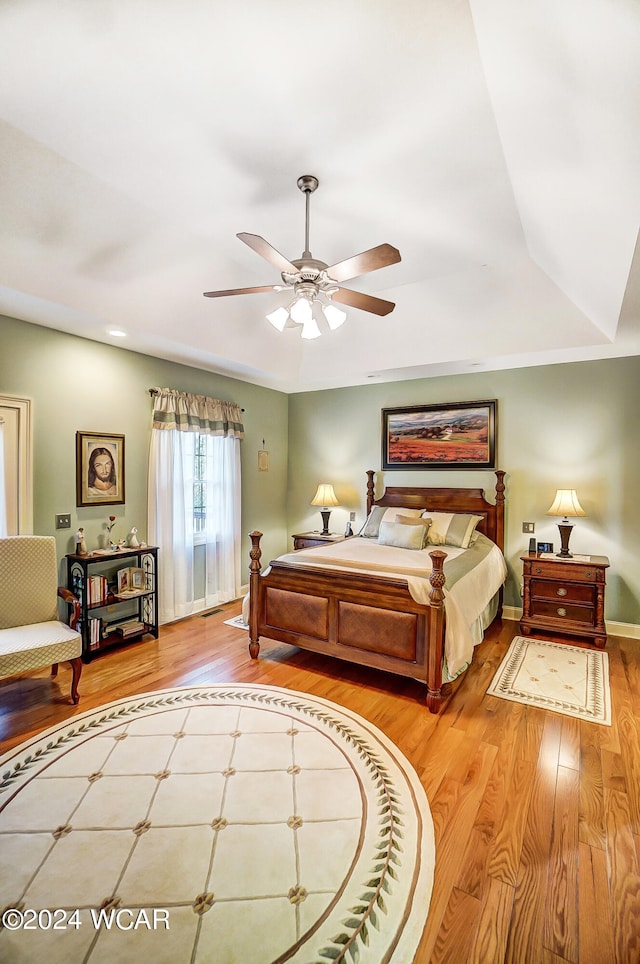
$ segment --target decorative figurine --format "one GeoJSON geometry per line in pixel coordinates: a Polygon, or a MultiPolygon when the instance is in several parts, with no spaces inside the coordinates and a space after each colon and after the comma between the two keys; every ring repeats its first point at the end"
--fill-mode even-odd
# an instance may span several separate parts
{"type": "Polygon", "coordinates": [[[75,535],[76,551],[77,555],[87,555],[87,549],[84,537],[84,528],[79,528],[75,535]]]}
{"type": "Polygon", "coordinates": [[[132,528],[129,534],[128,541],[129,547],[138,547],[139,543],[137,537],[137,531],[138,531],[136,527],[132,527],[132,528]]]}

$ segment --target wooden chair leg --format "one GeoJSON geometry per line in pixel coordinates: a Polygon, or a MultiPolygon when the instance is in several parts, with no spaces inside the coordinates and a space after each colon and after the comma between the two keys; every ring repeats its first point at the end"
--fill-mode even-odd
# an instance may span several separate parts
{"type": "Polygon", "coordinates": [[[51,678],[53,679],[57,677],[58,671],[58,663],[52,665],[51,674],[51,678]]]}
{"type": "Polygon", "coordinates": [[[77,657],[69,661],[73,671],[71,691],[72,701],[76,706],[79,702],[78,684],[81,676],[83,664],[81,657],[77,657]]]}

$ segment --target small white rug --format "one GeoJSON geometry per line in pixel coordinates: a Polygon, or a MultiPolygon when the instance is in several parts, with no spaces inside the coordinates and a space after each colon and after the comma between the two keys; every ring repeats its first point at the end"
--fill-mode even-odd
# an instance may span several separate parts
{"type": "Polygon", "coordinates": [[[237,616],[231,618],[223,621],[225,624],[229,625],[248,631],[249,625],[245,623],[242,614],[238,614],[237,616]]]}
{"type": "Polygon", "coordinates": [[[435,858],[433,823],[425,792],[411,764],[382,732],[358,715],[327,700],[269,685],[229,685],[171,689],[120,700],[77,716],[5,754],[0,761],[0,961],[131,964],[147,960],[169,964],[266,964],[270,962],[412,962],[430,904],[435,858]]]}
{"type": "Polygon", "coordinates": [[[600,724],[611,725],[611,706],[608,665],[608,654],[602,650],[587,649],[548,641],[516,636],[486,693],[509,700],[539,707],[600,724]]]}

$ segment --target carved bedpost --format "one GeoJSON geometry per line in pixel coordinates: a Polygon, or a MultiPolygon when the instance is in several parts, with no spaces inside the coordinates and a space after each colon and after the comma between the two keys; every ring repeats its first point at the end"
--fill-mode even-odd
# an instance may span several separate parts
{"type": "MultiPolygon", "coordinates": [[[[495,539],[496,543],[503,552],[505,548],[504,531],[505,486],[504,481],[505,471],[501,470],[496,470],[496,487],[495,491],[496,507],[496,528],[495,539]]],[[[504,586],[500,586],[498,608],[496,614],[498,618],[502,618],[503,608],[504,586]]]]}
{"type": "Polygon", "coordinates": [[[496,543],[504,552],[504,526],[505,486],[504,481],[505,471],[501,470],[495,471],[496,479],[495,497],[496,505],[496,543]]]}
{"type": "Polygon", "coordinates": [[[260,650],[258,628],[259,596],[259,582],[261,571],[260,559],[262,554],[260,544],[263,533],[254,529],[249,535],[252,545],[250,552],[251,563],[249,569],[250,576],[249,581],[249,600],[250,604],[249,611],[249,650],[251,658],[257,659],[260,650]]]}
{"type": "Polygon", "coordinates": [[[435,550],[429,553],[432,563],[432,569],[429,579],[432,588],[429,594],[430,603],[428,617],[429,622],[428,637],[429,641],[427,671],[427,696],[426,701],[429,712],[438,713],[442,703],[442,666],[444,651],[444,635],[445,631],[444,594],[443,589],[446,578],[443,569],[444,560],[448,557],[446,553],[440,550],[435,550]]]}
{"type": "Polygon", "coordinates": [[[375,487],[374,478],[375,470],[367,470],[366,474],[368,478],[367,485],[367,506],[366,513],[368,518],[375,498],[375,487]]]}

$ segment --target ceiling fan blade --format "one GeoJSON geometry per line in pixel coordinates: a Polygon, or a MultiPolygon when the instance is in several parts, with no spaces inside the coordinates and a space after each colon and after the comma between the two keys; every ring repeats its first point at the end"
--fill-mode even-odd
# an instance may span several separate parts
{"type": "Polygon", "coordinates": [[[298,270],[295,266],[263,238],[254,234],[246,233],[238,233],[236,236],[272,265],[279,271],[295,274],[298,270]]]}
{"type": "Polygon", "coordinates": [[[400,251],[389,244],[382,244],[343,261],[328,267],[325,271],[330,278],[340,283],[378,269],[401,261],[400,251]]]}
{"type": "Polygon", "coordinates": [[[391,302],[363,293],[340,287],[337,291],[332,294],[331,299],[340,303],[382,316],[389,314],[395,308],[395,303],[391,302]]]}
{"type": "Polygon", "coordinates": [[[222,297],[234,295],[266,292],[270,292],[281,289],[282,285],[265,285],[267,286],[262,286],[225,290],[206,292],[203,293],[204,296],[213,298],[218,297],[222,297]]]}

